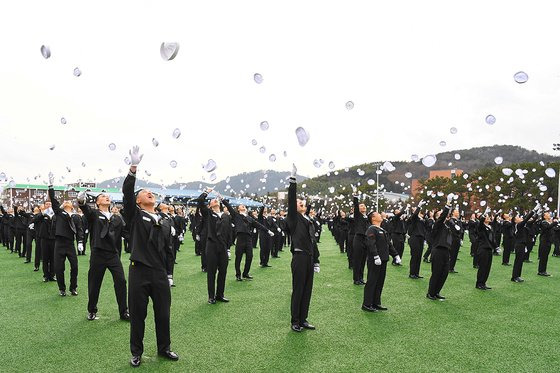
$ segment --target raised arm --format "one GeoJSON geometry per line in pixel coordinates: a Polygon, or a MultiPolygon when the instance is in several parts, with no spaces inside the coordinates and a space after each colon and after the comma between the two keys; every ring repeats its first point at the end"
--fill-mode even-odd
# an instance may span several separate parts
{"type": "Polygon", "coordinates": [[[62,211],[60,207],[60,202],[56,199],[55,194],[55,192],[53,186],[51,186],[53,185],[49,186],[48,192],[49,198],[51,202],[53,210],[56,214],[61,213],[62,211]]]}

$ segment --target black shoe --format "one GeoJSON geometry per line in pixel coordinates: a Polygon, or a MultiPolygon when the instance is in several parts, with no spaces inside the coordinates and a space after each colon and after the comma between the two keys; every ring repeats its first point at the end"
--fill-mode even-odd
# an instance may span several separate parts
{"type": "Polygon", "coordinates": [[[47,282],[49,282],[49,279],[47,278],[43,278],[43,280],[42,281],[46,283],[47,282]]]}
{"type": "Polygon", "coordinates": [[[130,365],[133,367],[139,367],[141,363],[141,356],[132,356],[132,358],[130,360],[130,365]]]}
{"type": "Polygon", "coordinates": [[[252,280],[253,278],[254,277],[249,274],[245,274],[247,275],[243,275],[243,278],[247,280],[252,280]]]}
{"type": "Polygon", "coordinates": [[[202,268],[201,271],[203,272],[207,272],[207,269],[206,268],[202,268]]]}
{"type": "Polygon", "coordinates": [[[354,285],[362,285],[362,282],[360,281],[354,281],[354,283],[353,281],[354,285]]]}
{"type": "Polygon", "coordinates": [[[170,360],[176,361],[179,360],[179,357],[175,352],[168,350],[163,352],[158,352],[158,355],[166,358],[170,360]]]}
{"type": "Polygon", "coordinates": [[[77,296],[78,294],[76,290],[71,290],[71,295],[73,296],[77,296]]]}
{"type": "Polygon", "coordinates": [[[362,305],[362,310],[369,312],[377,312],[377,308],[376,310],[374,307],[366,305],[362,305]]]}
{"type": "Polygon", "coordinates": [[[360,285],[366,285],[366,283],[362,278],[360,281],[360,285]]]}
{"type": "Polygon", "coordinates": [[[216,304],[216,299],[214,298],[209,298],[208,301],[209,304],[216,304]]]}
{"type": "Polygon", "coordinates": [[[49,281],[54,282],[56,281],[56,277],[51,277],[53,278],[49,278],[49,281]]]}
{"type": "Polygon", "coordinates": [[[430,263],[430,260],[428,258],[424,258],[423,261],[427,263],[430,263]]]}
{"type": "Polygon", "coordinates": [[[435,295],[436,298],[440,300],[445,300],[446,298],[438,293],[438,294],[435,295]]]}
{"type": "Polygon", "coordinates": [[[473,266],[474,269],[478,269],[480,267],[477,265],[473,265],[473,266]]]}
{"type": "Polygon", "coordinates": [[[264,268],[268,268],[273,267],[268,264],[264,264],[260,266],[264,268]]]}
{"type": "Polygon", "coordinates": [[[509,263],[502,263],[503,266],[511,266],[511,264],[509,263]]]}
{"type": "Polygon", "coordinates": [[[491,290],[492,288],[485,285],[484,286],[485,290],[491,290]]]}
{"type": "Polygon", "coordinates": [[[419,279],[420,277],[416,275],[409,275],[409,278],[414,279],[419,279]]]}
{"type": "Polygon", "coordinates": [[[378,310],[379,311],[386,311],[389,309],[380,305],[373,305],[372,307],[378,310]]]}
{"type": "Polygon", "coordinates": [[[32,261],[28,260],[25,260],[24,263],[29,263],[32,261]]]}
{"type": "Polygon", "coordinates": [[[454,274],[459,273],[453,269],[452,269],[448,271],[450,272],[448,273],[450,273],[454,274]]]}
{"type": "Polygon", "coordinates": [[[229,299],[224,297],[224,296],[220,297],[217,297],[216,300],[222,302],[226,303],[229,302],[229,299]]]}
{"type": "Polygon", "coordinates": [[[306,321],[304,321],[300,326],[305,329],[311,330],[315,330],[317,328],[314,325],[310,324],[306,321]]]}
{"type": "Polygon", "coordinates": [[[302,332],[303,330],[303,329],[300,325],[296,324],[292,324],[291,326],[291,330],[295,332],[302,332]]]}
{"type": "Polygon", "coordinates": [[[98,319],[96,313],[94,312],[89,312],[87,318],[88,321],[93,321],[98,319]]]}
{"type": "Polygon", "coordinates": [[[424,277],[419,275],[415,276],[419,279],[423,279],[424,277]]]}
{"type": "Polygon", "coordinates": [[[528,259],[523,261],[526,263],[532,263],[534,262],[528,259]]]}
{"type": "Polygon", "coordinates": [[[35,272],[39,271],[39,268],[37,267],[35,267],[33,271],[35,271],[35,272]]]}
{"type": "Polygon", "coordinates": [[[429,294],[426,294],[426,297],[431,300],[437,300],[437,299],[436,297],[429,294]]]}
{"type": "Polygon", "coordinates": [[[482,285],[476,285],[476,289],[482,290],[486,290],[486,288],[482,285]]]}
{"type": "Polygon", "coordinates": [[[539,276],[550,277],[551,275],[546,272],[539,272],[538,274],[539,276]]]}
{"type": "Polygon", "coordinates": [[[130,315],[128,311],[127,311],[120,316],[120,320],[126,321],[130,321],[130,315]]]}
{"type": "Polygon", "coordinates": [[[243,281],[241,277],[242,276],[236,276],[236,281],[243,281]]]}
{"type": "Polygon", "coordinates": [[[59,293],[60,296],[65,297],[66,296],[66,292],[63,290],[62,289],[59,293]]]}
{"type": "Polygon", "coordinates": [[[514,278],[512,278],[511,281],[518,283],[524,282],[524,280],[522,278],[518,277],[514,278]]]}

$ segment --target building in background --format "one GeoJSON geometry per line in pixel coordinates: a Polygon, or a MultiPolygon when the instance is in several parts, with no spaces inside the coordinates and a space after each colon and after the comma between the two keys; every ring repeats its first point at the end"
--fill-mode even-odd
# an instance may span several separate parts
{"type": "MultiPolygon", "coordinates": [[[[458,169],[450,169],[448,170],[430,170],[429,176],[426,180],[432,179],[437,177],[448,178],[454,178],[462,175],[464,170],[458,169]]],[[[420,191],[422,187],[418,179],[412,179],[411,190],[413,199],[420,191]]]]}

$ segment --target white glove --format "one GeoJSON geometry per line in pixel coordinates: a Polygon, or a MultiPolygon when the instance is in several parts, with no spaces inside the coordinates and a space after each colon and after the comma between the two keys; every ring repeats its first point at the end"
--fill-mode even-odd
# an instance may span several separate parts
{"type": "Polygon", "coordinates": [[[486,215],[490,213],[491,211],[490,207],[487,207],[484,213],[486,215]]]}
{"type": "Polygon", "coordinates": [[[137,146],[133,146],[133,147],[129,152],[131,162],[131,166],[138,166],[138,165],[141,161],[143,157],[143,154],[140,154],[139,151],[139,147],[137,146]]]}
{"type": "Polygon", "coordinates": [[[179,241],[183,242],[184,240],[184,235],[182,234],[181,233],[178,237],[179,241]]]}
{"type": "Polygon", "coordinates": [[[173,278],[172,275],[169,275],[167,276],[169,285],[171,288],[174,284],[173,278]]]}
{"type": "Polygon", "coordinates": [[[78,242],[77,249],[78,247],[78,252],[82,253],[84,250],[84,246],[82,242],[78,242]]]}
{"type": "Polygon", "coordinates": [[[277,231],[280,232],[281,232],[281,228],[277,228],[277,231]]]}
{"type": "Polygon", "coordinates": [[[174,236],[176,235],[176,231],[174,227],[170,227],[171,229],[171,236],[175,237],[174,236]]]}
{"type": "Polygon", "coordinates": [[[50,186],[54,185],[54,176],[52,172],[49,172],[48,176],[49,184],[50,186]]]}
{"type": "Polygon", "coordinates": [[[268,231],[269,236],[273,237],[274,236],[274,232],[273,232],[269,230],[268,231]]]}
{"type": "Polygon", "coordinates": [[[77,196],[77,200],[80,204],[84,204],[86,200],[86,196],[87,196],[85,191],[81,191],[77,196]]]}
{"type": "Polygon", "coordinates": [[[498,247],[497,246],[496,251],[497,253],[501,253],[501,249],[498,247]]]}
{"type": "Polygon", "coordinates": [[[292,169],[290,177],[295,178],[295,177],[297,173],[297,169],[294,163],[292,166],[292,169]]]}
{"type": "Polygon", "coordinates": [[[423,200],[420,200],[418,204],[418,208],[420,208],[427,203],[423,200]]]}
{"type": "Polygon", "coordinates": [[[399,255],[398,254],[395,258],[395,263],[397,264],[401,264],[402,261],[399,255]]]}
{"type": "Polygon", "coordinates": [[[89,231],[87,228],[85,231],[85,234],[88,234],[89,232],[89,231]]]}
{"type": "Polygon", "coordinates": [[[375,265],[381,265],[382,263],[382,262],[379,256],[378,255],[374,257],[374,261],[375,265]]]}
{"type": "Polygon", "coordinates": [[[282,237],[285,237],[285,233],[283,231],[282,233],[282,237]]]}
{"type": "Polygon", "coordinates": [[[231,259],[231,253],[229,249],[227,251],[228,260],[231,259]]]}
{"type": "Polygon", "coordinates": [[[315,263],[313,268],[315,273],[320,273],[320,267],[319,263],[315,263]]]}
{"type": "Polygon", "coordinates": [[[528,252],[527,248],[525,248],[524,251],[526,254],[528,252]]]}
{"type": "Polygon", "coordinates": [[[536,205],[533,211],[536,213],[541,209],[541,206],[539,200],[538,202],[537,200],[536,205]]]}
{"type": "Polygon", "coordinates": [[[34,223],[30,223],[32,224],[28,224],[30,225],[28,226],[30,230],[34,230],[34,223]]]}
{"type": "Polygon", "coordinates": [[[200,241],[200,235],[196,235],[195,237],[196,241],[200,241]]]}
{"type": "Polygon", "coordinates": [[[464,245],[463,244],[463,240],[460,240],[460,246],[464,245]]]}

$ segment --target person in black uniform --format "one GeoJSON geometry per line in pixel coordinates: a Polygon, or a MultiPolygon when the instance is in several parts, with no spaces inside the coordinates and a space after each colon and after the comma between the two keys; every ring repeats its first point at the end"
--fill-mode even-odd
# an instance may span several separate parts
{"type": "Polygon", "coordinates": [[[447,204],[436,219],[432,231],[433,246],[431,263],[432,265],[432,273],[429,284],[428,292],[426,297],[431,300],[443,300],[446,298],[439,294],[444,285],[449,273],[449,252],[452,242],[452,234],[451,229],[447,223],[446,225],[446,220],[450,211],[450,205],[454,196],[450,193],[447,197],[447,204]]]}
{"type": "Polygon", "coordinates": [[[115,240],[120,240],[115,227],[118,224],[109,211],[109,207],[111,203],[110,197],[104,193],[99,194],[94,201],[98,209],[92,209],[86,202],[86,192],[81,192],[78,196],[79,209],[83,212],[91,231],[91,247],[90,264],[88,274],[88,303],[87,307],[88,313],[87,319],[91,321],[96,320],[98,310],[97,305],[101,287],[105,272],[108,268],[113,278],[114,288],[119,310],[119,315],[122,320],[130,320],[129,316],[126,297],[126,282],[124,272],[115,240]]]}
{"type": "MultiPolygon", "coordinates": [[[[272,267],[268,263],[270,256],[271,249],[273,242],[273,237],[269,236],[269,234],[260,230],[259,233],[260,261],[260,266],[264,268],[272,267]]],[[[259,209],[258,221],[270,231],[275,232],[276,229],[275,224],[271,218],[270,220],[265,207],[264,206],[259,209]]]]}
{"type": "Polygon", "coordinates": [[[389,254],[394,258],[394,262],[400,264],[401,260],[396,249],[394,248],[389,236],[388,232],[381,228],[382,216],[377,211],[370,214],[371,225],[366,231],[367,262],[368,268],[368,275],[367,282],[364,289],[364,296],[362,309],[369,312],[374,312],[388,309],[381,305],[381,295],[384,285],[386,275],[387,263],[389,259],[389,254]]]}
{"type": "Polygon", "coordinates": [[[366,212],[366,207],[364,203],[358,203],[358,196],[353,196],[354,214],[354,232],[355,234],[353,242],[353,279],[355,285],[365,285],[364,278],[364,270],[367,253],[365,244],[366,238],[365,233],[370,224],[369,224],[366,212]]]}
{"type": "Polygon", "coordinates": [[[473,260],[473,268],[478,268],[478,266],[476,254],[478,250],[477,246],[477,237],[476,235],[478,231],[478,226],[479,222],[478,220],[479,216],[476,214],[472,214],[467,226],[469,234],[469,239],[471,243],[471,249],[470,253],[473,260]]]}
{"type": "Polygon", "coordinates": [[[423,278],[419,273],[426,232],[426,226],[421,209],[425,203],[422,199],[409,219],[408,233],[409,237],[408,242],[410,247],[411,253],[409,276],[412,279],[419,279],[423,278]]]}
{"type": "MultiPolygon", "coordinates": [[[[405,213],[405,210],[394,209],[393,213],[395,214],[391,218],[389,223],[390,225],[390,235],[392,243],[398,254],[399,258],[403,258],[405,241],[406,231],[405,223],[402,218],[405,213]]],[[[392,264],[397,266],[401,266],[403,264],[397,264],[394,258],[392,264]]]]}
{"type": "Polygon", "coordinates": [[[353,270],[353,259],[354,261],[353,252],[353,243],[355,235],[355,230],[354,217],[353,213],[349,213],[347,216],[348,226],[348,234],[346,250],[348,262],[348,269],[353,270]]]}
{"type": "Polygon", "coordinates": [[[511,253],[513,252],[514,247],[514,243],[513,224],[511,220],[511,215],[504,213],[502,216],[503,221],[501,229],[502,230],[503,238],[502,245],[503,243],[502,261],[502,265],[509,266],[510,264],[509,262],[511,253]]]}
{"type": "Polygon", "coordinates": [[[281,210],[279,213],[278,220],[278,225],[281,230],[281,236],[279,244],[279,248],[278,251],[283,251],[283,247],[286,246],[287,234],[287,224],[285,215],[285,211],[281,210]]]}
{"type": "Polygon", "coordinates": [[[274,236],[274,232],[270,231],[266,227],[247,215],[247,209],[245,205],[238,205],[238,212],[230,205],[228,199],[222,201],[230,213],[235,229],[236,236],[235,259],[236,281],[242,281],[245,279],[249,280],[253,279],[249,272],[251,267],[253,252],[251,237],[251,229],[259,229],[267,232],[271,237],[274,236]],[[245,254],[245,263],[243,273],[241,273],[241,261],[244,254],[245,254]]]}
{"type": "Polygon", "coordinates": [[[25,263],[30,263],[32,254],[33,242],[35,239],[35,230],[33,222],[34,217],[40,212],[39,207],[34,207],[33,214],[28,213],[23,210],[18,211],[26,220],[26,236],[25,245],[23,253],[24,257],[26,258],[25,263]]]}
{"type": "Polygon", "coordinates": [[[558,221],[553,221],[549,212],[544,212],[543,219],[540,224],[540,229],[541,231],[538,256],[539,262],[538,275],[548,277],[551,275],[547,273],[547,268],[548,258],[550,253],[553,240],[553,229],[558,225],[558,221]]]}
{"type": "Polygon", "coordinates": [[[171,360],[178,360],[179,356],[170,349],[170,317],[171,295],[170,286],[172,282],[171,266],[173,259],[173,254],[168,239],[170,234],[160,222],[161,217],[155,211],[155,197],[152,192],[146,189],[140,190],[135,196],[134,189],[137,167],[143,156],[139,154],[139,149],[136,145],[130,152],[131,167],[128,174],[123,183],[123,205],[122,216],[130,231],[130,245],[131,253],[130,258],[129,281],[130,333],[130,347],[132,355],[130,363],[133,367],[138,367],[141,363],[141,357],[143,353],[143,341],[148,302],[150,297],[153,302],[158,354],[171,360]]]}
{"type": "MultiPolygon", "coordinates": [[[[41,238],[39,237],[39,233],[41,229],[41,222],[38,222],[37,219],[42,213],[42,209],[44,209],[44,204],[34,208],[34,214],[30,217],[29,221],[30,223],[29,228],[33,231],[33,235],[35,242],[34,267],[35,272],[39,271],[40,266],[42,258],[41,243],[41,238]]],[[[28,249],[31,250],[31,247],[28,249]]]]}
{"type": "Polygon", "coordinates": [[[82,213],[81,209],[78,209],[82,222],[84,233],[83,247],[83,251],[78,251],[78,255],[86,255],[86,253],[87,245],[90,233],[88,223],[87,217],[82,213]]]}
{"type": "Polygon", "coordinates": [[[452,234],[452,242],[450,250],[450,256],[449,273],[453,274],[458,273],[455,269],[459,251],[461,247],[462,242],[462,238],[464,234],[464,230],[463,225],[460,219],[460,214],[458,208],[454,208],[452,212],[448,224],[450,226],[452,234]]]}
{"type": "Polygon", "coordinates": [[[479,217],[479,223],[477,226],[477,231],[476,236],[478,241],[477,246],[478,249],[477,254],[478,263],[479,267],[477,273],[476,288],[480,290],[488,290],[492,289],[485,284],[489,276],[492,263],[494,249],[497,247],[496,236],[494,229],[491,225],[493,220],[490,214],[490,210],[488,207],[484,214],[479,217]]]}
{"type": "Polygon", "coordinates": [[[5,245],[7,249],[12,253],[14,252],[14,234],[13,225],[14,213],[13,215],[14,210],[10,207],[7,212],[0,204],[0,210],[3,214],[2,218],[4,233],[5,245]]]}
{"type": "Polygon", "coordinates": [[[226,248],[228,260],[232,259],[231,258],[231,254],[230,249],[233,244],[234,238],[234,230],[232,224],[232,219],[226,207],[219,206],[222,212],[222,216],[225,240],[226,244],[226,248]]]}
{"type": "Polygon", "coordinates": [[[348,245],[349,247],[348,241],[349,223],[346,217],[346,213],[340,209],[337,214],[335,225],[335,237],[339,245],[340,251],[342,253],[348,252],[348,245]]]}
{"type": "MultiPolygon", "coordinates": [[[[559,224],[552,229],[552,237],[554,245],[554,250],[552,256],[559,257],[560,257],[560,224],[559,224]]],[[[558,218],[558,215],[556,215],[555,220],[559,219],[558,218]]]]}
{"type": "MultiPolygon", "coordinates": [[[[111,210],[110,220],[110,224],[113,230],[113,237],[118,255],[120,259],[122,252],[122,246],[124,225],[124,221],[121,215],[120,216],[120,211],[118,207],[114,206],[111,210]]],[[[121,267],[122,269],[122,264],[121,267]]],[[[124,269],[123,272],[124,274],[124,269]]]]}
{"type": "Polygon", "coordinates": [[[523,218],[517,214],[514,218],[515,224],[513,228],[514,236],[514,240],[515,257],[511,281],[518,283],[525,281],[521,278],[522,268],[527,250],[527,246],[529,242],[529,231],[527,227],[527,223],[540,208],[538,203],[534,210],[530,212],[523,218]]]}
{"type": "Polygon", "coordinates": [[[227,251],[228,229],[222,218],[222,213],[220,207],[220,203],[218,199],[211,199],[207,206],[206,201],[208,194],[212,192],[212,189],[207,189],[196,199],[199,208],[201,212],[203,221],[207,228],[208,235],[206,243],[207,276],[208,298],[208,304],[214,304],[218,301],[223,302],[229,302],[229,299],[224,296],[225,286],[225,281],[228,263],[227,251]]]}
{"type": "Polygon", "coordinates": [[[18,253],[18,257],[25,257],[26,237],[26,231],[28,224],[26,215],[24,210],[22,207],[14,206],[14,210],[12,222],[14,235],[15,243],[14,251],[18,253]]]}
{"type": "Polygon", "coordinates": [[[53,186],[54,178],[51,172],[49,178],[50,183],[48,191],[49,198],[52,204],[53,210],[56,216],[55,223],[55,236],[54,259],[54,264],[58,286],[61,296],[66,296],[66,287],[64,275],[65,269],[65,262],[67,258],[70,264],[70,290],[72,296],[78,296],[77,290],[78,264],[76,250],[73,242],[77,239],[83,246],[83,231],[81,225],[77,226],[76,221],[73,217],[73,210],[71,202],[65,201],[61,204],[56,198],[53,186]]]}
{"type": "Polygon", "coordinates": [[[319,253],[315,237],[315,232],[314,225],[305,214],[307,210],[305,201],[296,197],[297,189],[296,179],[295,177],[297,170],[294,164],[289,180],[288,197],[288,208],[287,223],[292,236],[291,246],[292,260],[291,264],[292,280],[291,313],[291,329],[296,332],[300,332],[304,329],[314,330],[316,328],[307,321],[313,285],[313,278],[314,272],[320,273],[319,260],[319,253]]]}
{"type": "Polygon", "coordinates": [[[35,217],[34,224],[39,226],[38,236],[40,241],[43,272],[43,282],[55,281],[54,253],[55,241],[55,226],[54,221],[56,218],[50,201],[47,201],[42,207],[41,213],[35,217]]]}
{"type": "Polygon", "coordinates": [[[501,210],[499,210],[494,216],[491,226],[495,234],[495,242],[497,246],[494,250],[493,255],[498,256],[500,255],[500,247],[502,240],[502,231],[503,223],[500,216],[501,210]]]}
{"type": "Polygon", "coordinates": [[[540,219],[535,215],[532,219],[527,222],[526,226],[528,230],[528,238],[529,238],[527,246],[527,251],[525,254],[525,258],[524,262],[529,263],[533,263],[530,259],[530,255],[536,243],[536,238],[539,232],[540,223],[540,219]]]}
{"type": "Polygon", "coordinates": [[[433,211],[427,211],[426,214],[427,218],[425,219],[426,225],[426,236],[427,248],[425,254],[423,255],[424,259],[423,258],[424,262],[429,263],[431,262],[430,258],[432,250],[433,245],[432,232],[433,226],[435,222],[434,217],[433,219],[434,215],[433,211]]]}

